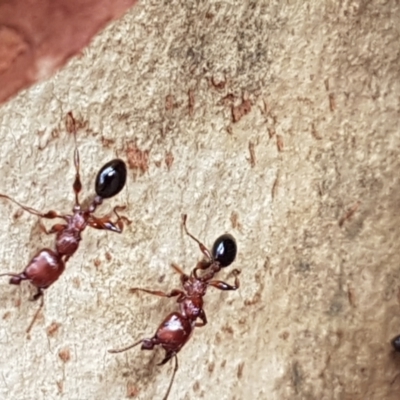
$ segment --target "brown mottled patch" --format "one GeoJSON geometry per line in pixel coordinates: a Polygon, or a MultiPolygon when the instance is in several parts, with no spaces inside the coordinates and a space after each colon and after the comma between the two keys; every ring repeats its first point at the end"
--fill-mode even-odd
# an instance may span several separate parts
{"type": "Polygon", "coordinates": [[[54,139],[56,139],[60,137],[60,130],[58,128],[54,128],[51,133],[51,137],[54,139]]]}
{"type": "Polygon", "coordinates": [[[19,308],[21,305],[21,298],[18,298],[14,300],[14,303],[15,307],[19,308]]]}
{"type": "Polygon", "coordinates": [[[107,261],[111,261],[112,260],[112,256],[110,252],[107,251],[105,254],[105,257],[107,261]]]}
{"type": "Polygon", "coordinates": [[[210,80],[211,85],[215,88],[219,90],[220,90],[224,89],[227,83],[227,80],[225,76],[222,77],[218,76],[217,77],[213,76],[212,76],[210,80]]]}
{"type": "Polygon", "coordinates": [[[214,371],[215,367],[215,363],[213,362],[211,362],[209,363],[207,368],[210,374],[214,371]]]}
{"type": "Polygon", "coordinates": [[[224,325],[221,330],[226,333],[231,334],[235,333],[234,332],[234,331],[232,327],[228,325],[224,325]]]}
{"type": "Polygon", "coordinates": [[[115,144],[115,140],[113,139],[105,138],[103,135],[101,138],[102,146],[106,148],[111,148],[115,144]]]}
{"type": "Polygon", "coordinates": [[[101,263],[101,260],[98,258],[97,257],[94,261],[94,264],[96,268],[100,267],[101,263]]]}
{"type": "Polygon", "coordinates": [[[220,367],[223,368],[225,367],[226,363],[226,359],[222,361],[220,367]]]}
{"type": "Polygon", "coordinates": [[[76,126],[76,121],[73,116],[72,112],[68,112],[66,116],[65,123],[66,131],[71,134],[76,132],[77,127],[76,126]]]}
{"type": "Polygon", "coordinates": [[[165,155],[165,163],[167,167],[168,171],[169,171],[174,161],[174,157],[171,151],[168,151],[165,155]]]}
{"type": "Polygon", "coordinates": [[[232,105],[233,101],[234,103],[235,98],[234,94],[230,93],[229,93],[223,97],[222,98],[219,103],[220,104],[226,106],[232,105]]]}
{"type": "Polygon", "coordinates": [[[230,218],[231,224],[233,229],[236,229],[241,230],[242,226],[240,222],[239,221],[239,216],[237,212],[233,211],[232,212],[230,218]]]}
{"type": "Polygon", "coordinates": [[[4,313],[2,317],[3,320],[7,320],[11,315],[11,313],[12,312],[8,311],[4,313]]]}
{"type": "Polygon", "coordinates": [[[237,371],[237,378],[240,379],[241,379],[243,375],[244,363],[245,362],[242,362],[238,364],[237,371]]]}
{"type": "Polygon", "coordinates": [[[127,385],[126,395],[128,398],[132,398],[137,396],[139,394],[139,390],[138,387],[131,382],[128,382],[127,385]]]}
{"type": "Polygon", "coordinates": [[[74,277],[72,280],[72,285],[75,287],[73,288],[79,289],[81,285],[80,279],[78,277],[74,277]]]}
{"type": "Polygon", "coordinates": [[[236,106],[232,106],[231,110],[232,114],[232,121],[235,123],[239,121],[246,115],[251,111],[251,103],[249,99],[247,99],[243,98],[241,104],[240,104],[236,106]]]}
{"type": "Polygon", "coordinates": [[[331,112],[335,111],[336,107],[336,100],[335,95],[334,93],[330,93],[329,96],[329,107],[331,112]]]}
{"type": "Polygon", "coordinates": [[[256,164],[255,147],[255,146],[254,142],[250,141],[249,140],[248,146],[250,157],[248,160],[250,164],[251,167],[254,168],[256,164]]]}
{"type": "Polygon", "coordinates": [[[200,389],[200,382],[197,380],[196,380],[193,385],[193,390],[194,392],[198,392],[200,389]]]}
{"type": "Polygon", "coordinates": [[[290,334],[288,331],[284,331],[278,336],[282,339],[286,341],[289,338],[290,334]]]}
{"type": "Polygon", "coordinates": [[[350,208],[348,210],[344,215],[340,218],[338,223],[339,227],[342,227],[344,223],[348,220],[350,220],[355,213],[358,209],[361,203],[362,202],[358,201],[350,208]]]}
{"type": "Polygon", "coordinates": [[[127,143],[127,147],[126,152],[128,163],[129,168],[140,171],[142,173],[148,172],[149,167],[149,155],[150,151],[146,150],[142,151],[137,145],[135,141],[131,141],[127,143]]]}
{"type": "Polygon", "coordinates": [[[195,98],[194,91],[193,89],[189,89],[188,94],[188,102],[189,116],[193,116],[194,112],[195,102],[195,98]]]}
{"type": "Polygon", "coordinates": [[[68,348],[64,348],[60,350],[58,354],[59,358],[65,363],[69,361],[71,358],[70,350],[68,348]]]}
{"type": "Polygon", "coordinates": [[[267,127],[268,134],[270,139],[274,137],[276,133],[275,129],[271,127],[269,127],[268,129],[267,127]]]}
{"type": "Polygon", "coordinates": [[[23,214],[23,210],[22,209],[18,209],[13,215],[13,219],[15,220],[19,219],[22,215],[23,214]]]}
{"type": "Polygon", "coordinates": [[[312,123],[311,126],[311,133],[314,138],[318,140],[321,140],[322,138],[318,132],[316,128],[314,123],[312,123]]]}
{"type": "Polygon", "coordinates": [[[168,111],[172,110],[178,107],[177,106],[176,100],[174,95],[170,94],[168,94],[165,99],[165,110],[168,111]]]}
{"type": "Polygon", "coordinates": [[[57,389],[58,389],[58,393],[61,394],[63,393],[63,385],[64,385],[62,381],[56,381],[57,389]]]}
{"type": "Polygon", "coordinates": [[[278,191],[280,180],[280,172],[278,171],[277,175],[274,181],[271,191],[271,196],[273,200],[276,196],[278,191]]]}
{"type": "Polygon", "coordinates": [[[58,323],[53,321],[50,325],[51,326],[47,327],[46,332],[49,337],[53,337],[57,334],[59,329],[61,325],[58,323]]]}
{"type": "Polygon", "coordinates": [[[283,137],[280,135],[276,135],[276,139],[277,147],[278,151],[281,152],[284,150],[284,146],[283,137]]]}
{"type": "Polygon", "coordinates": [[[353,307],[355,306],[355,292],[354,288],[350,287],[349,286],[347,292],[349,304],[353,307]]]}

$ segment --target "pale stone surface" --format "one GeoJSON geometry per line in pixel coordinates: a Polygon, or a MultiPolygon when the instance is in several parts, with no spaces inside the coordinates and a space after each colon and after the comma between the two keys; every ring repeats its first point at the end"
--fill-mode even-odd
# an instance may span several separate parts
{"type": "MultiPolygon", "coordinates": [[[[2,282],[0,296],[1,327],[0,397],[6,399],[121,399],[138,391],[137,399],[161,399],[168,384],[173,365],[157,367],[163,352],[141,352],[138,348],[121,355],[107,354],[107,349],[124,346],[142,337],[150,337],[163,317],[175,308],[174,300],[128,294],[133,285],[167,290],[178,286],[179,278],[168,265],[174,261],[189,272],[201,255],[197,248],[181,231],[180,214],[188,213],[190,230],[210,246],[218,235],[229,230],[237,239],[240,252],[234,265],[242,270],[239,292],[209,291],[205,299],[209,325],[198,330],[179,355],[180,367],[169,399],[398,399],[400,359],[391,352],[390,338],[400,332],[399,286],[400,112],[399,6],[397,2],[292,2],[242,1],[214,2],[173,1],[167,6],[145,0],[96,38],[91,46],[51,80],[26,91],[0,109],[2,191],[33,207],[67,212],[72,207],[73,139],[64,132],[64,117],[69,110],[87,124],[78,135],[85,195],[92,195],[94,176],[102,164],[112,157],[138,156],[138,149],[150,152],[139,163],[143,171],[130,170],[127,188],[101,208],[106,213],[115,204],[128,204],[127,215],[134,221],[122,235],[87,230],[78,252],[69,262],[64,276],[47,291],[43,316],[27,339],[24,332],[37,306],[27,301],[30,292],[27,284],[20,289],[2,282]],[[231,97],[237,107],[242,96],[251,102],[240,110],[249,112],[232,124],[231,97]],[[339,223],[349,210],[355,213],[339,227],[339,223]],[[249,148],[254,148],[253,167],[249,148]]],[[[0,228],[2,271],[20,271],[38,248],[52,245],[54,239],[40,234],[37,219],[25,213],[14,219],[17,207],[1,200],[3,221],[0,228]]],[[[218,278],[232,282],[228,270],[221,273],[218,278]]]]}

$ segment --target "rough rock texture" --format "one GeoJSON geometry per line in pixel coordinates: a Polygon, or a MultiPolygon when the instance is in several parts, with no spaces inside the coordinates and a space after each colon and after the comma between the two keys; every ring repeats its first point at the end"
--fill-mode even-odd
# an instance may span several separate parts
{"type": "MultiPolygon", "coordinates": [[[[125,158],[130,165],[128,186],[118,197],[106,202],[99,212],[109,212],[114,204],[127,204],[126,213],[134,222],[120,235],[87,229],[79,251],[69,262],[63,277],[47,291],[45,307],[28,340],[24,332],[37,306],[27,300],[32,291],[29,286],[11,287],[3,277],[0,294],[0,398],[5,399],[162,399],[171,375],[173,365],[157,366],[163,352],[145,352],[135,349],[120,355],[107,354],[107,349],[124,346],[140,338],[151,336],[164,316],[176,308],[173,300],[128,293],[133,285],[167,290],[178,286],[179,279],[169,266],[173,261],[189,272],[201,255],[196,245],[181,231],[180,215],[187,212],[189,229],[210,246],[218,235],[229,230],[237,239],[240,251],[234,265],[242,270],[239,292],[209,291],[205,299],[209,325],[198,329],[179,355],[180,367],[169,399],[330,399],[399,399],[400,358],[391,351],[390,339],[400,332],[399,286],[400,198],[400,46],[400,7],[397,1],[288,2],[252,1],[170,1],[167,5],[145,0],[96,38],[89,48],[55,77],[22,93],[0,109],[0,129],[2,140],[0,190],[35,208],[67,212],[73,205],[73,138],[64,131],[65,114],[71,110],[82,124],[78,137],[85,196],[92,196],[94,175],[103,163],[116,155],[125,158]]],[[[0,253],[1,271],[20,271],[38,248],[52,245],[54,239],[40,233],[38,219],[1,200],[0,253]]],[[[218,278],[231,282],[228,268],[218,278]]]]}
{"type": "Polygon", "coordinates": [[[120,17],[137,0],[30,0],[0,1],[0,104],[23,88],[50,76],[71,57],[81,51],[89,42],[96,33],[112,20],[120,17]]]}

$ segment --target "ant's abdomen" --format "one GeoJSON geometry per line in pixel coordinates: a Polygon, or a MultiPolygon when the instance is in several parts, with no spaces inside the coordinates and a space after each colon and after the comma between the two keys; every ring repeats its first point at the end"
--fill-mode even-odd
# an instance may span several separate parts
{"type": "Polygon", "coordinates": [[[24,274],[31,284],[38,288],[46,288],[57,280],[64,270],[65,266],[60,256],[51,249],[42,249],[33,257],[24,271],[24,274]]]}

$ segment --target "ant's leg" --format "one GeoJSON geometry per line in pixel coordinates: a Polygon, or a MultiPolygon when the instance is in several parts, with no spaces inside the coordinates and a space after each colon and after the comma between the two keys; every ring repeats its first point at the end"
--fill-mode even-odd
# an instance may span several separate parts
{"type": "Polygon", "coordinates": [[[212,260],[212,256],[210,252],[203,243],[202,243],[188,231],[186,224],[187,219],[187,215],[185,213],[182,217],[183,223],[183,227],[185,231],[186,234],[196,242],[197,242],[201,251],[210,261],[212,260]]]}
{"type": "Polygon", "coordinates": [[[96,229],[103,230],[108,230],[119,233],[123,232],[124,222],[129,225],[131,222],[127,217],[118,215],[118,211],[124,210],[127,207],[123,206],[116,206],[113,211],[117,218],[116,222],[111,221],[109,216],[98,218],[91,216],[88,222],[88,225],[96,229]]]}
{"type": "Polygon", "coordinates": [[[184,272],[177,264],[173,263],[172,262],[171,266],[179,275],[180,273],[180,279],[182,284],[184,284],[189,278],[189,276],[184,273],[184,272]]]}
{"type": "Polygon", "coordinates": [[[125,348],[108,350],[109,353],[114,353],[112,354],[123,352],[128,350],[140,344],[142,344],[141,349],[144,350],[152,350],[156,345],[160,344],[159,340],[155,337],[154,337],[150,339],[142,339],[138,341],[133,344],[126,347],[125,348]]]}
{"type": "Polygon", "coordinates": [[[0,194],[0,198],[5,198],[16,204],[24,210],[32,214],[40,217],[43,218],[51,219],[58,218],[66,219],[66,216],[58,214],[56,211],[51,210],[47,213],[43,213],[30,207],[23,205],[12,198],[6,195],[2,194],[0,194]]]}
{"type": "MultiPolygon", "coordinates": [[[[163,400],[167,400],[168,397],[175,377],[175,375],[178,369],[178,361],[176,353],[175,353],[169,357],[168,360],[173,357],[174,357],[175,361],[175,364],[173,372],[169,386],[165,395],[163,398],[163,400]]],[[[163,361],[162,363],[164,363],[163,361]]]]}
{"type": "Polygon", "coordinates": [[[193,269],[192,274],[196,279],[198,279],[197,272],[199,270],[204,270],[209,268],[211,264],[211,262],[207,261],[204,260],[197,263],[196,267],[193,269]]]}
{"type": "Polygon", "coordinates": [[[39,223],[41,231],[44,233],[48,235],[55,233],[57,233],[65,229],[66,225],[64,224],[56,224],[51,227],[49,231],[42,222],[41,220],[39,223]]]}
{"type": "Polygon", "coordinates": [[[216,280],[209,281],[207,284],[208,286],[212,286],[218,289],[223,290],[236,290],[240,287],[240,283],[238,277],[240,273],[240,271],[236,269],[232,271],[232,272],[235,277],[235,281],[233,286],[222,281],[216,280]]]}
{"type": "Polygon", "coordinates": [[[23,272],[21,273],[4,273],[0,274],[0,277],[4,276],[8,276],[11,277],[9,284],[18,285],[20,285],[21,281],[26,280],[28,279],[23,272]]]}
{"type": "Polygon", "coordinates": [[[36,312],[29,326],[26,331],[27,335],[29,333],[35,322],[40,312],[44,305],[44,294],[42,288],[38,288],[37,293],[33,296],[32,301],[35,301],[39,299],[40,298],[41,299],[39,307],[36,312]]]}
{"type": "Polygon", "coordinates": [[[199,316],[199,318],[203,321],[201,322],[196,322],[195,325],[197,327],[202,327],[206,325],[208,321],[207,320],[206,315],[203,309],[201,309],[199,316]]]}
{"type": "Polygon", "coordinates": [[[113,354],[123,352],[128,350],[138,345],[144,341],[146,339],[142,339],[136,342],[132,345],[130,345],[124,348],[118,349],[116,349],[108,350],[108,352],[113,354]]]}
{"type": "Polygon", "coordinates": [[[140,288],[132,288],[128,291],[131,293],[134,293],[138,291],[141,291],[150,294],[162,297],[166,297],[169,298],[178,296],[177,302],[178,301],[179,302],[185,295],[185,293],[180,290],[176,289],[173,289],[170,293],[166,293],[162,291],[144,289],[140,288]]]}

